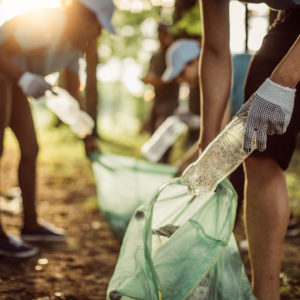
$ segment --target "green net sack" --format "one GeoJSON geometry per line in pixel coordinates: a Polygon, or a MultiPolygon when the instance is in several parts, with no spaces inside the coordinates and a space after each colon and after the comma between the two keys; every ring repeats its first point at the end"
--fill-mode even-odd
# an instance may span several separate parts
{"type": "Polygon", "coordinates": [[[131,220],[123,240],[118,262],[107,291],[107,299],[180,300],[184,299],[197,300],[244,300],[255,299],[245,272],[232,231],[234,224],[236,208],[236,194],[229,181],[225,180],[219,184],[215,192],[207,193],[199,197],[189,195],[186,186],[180,183],[180,179],[176,179],[160,188],[154,196],[151,202],[144,204],[137,209],[131,220]]]}
{"type": "Polygon", "coordinates": [[[97,188],[97,198],[101,212],[108,222],[113,233],[121,240],[125,232],[131,217],[138,206],[152,198],[153,194],[161,184],[167,181],[177,173],[178,168],[168,165],[153,163],[131,157],[127,157],[115,154],[94,152],[90,155],[97,188]]]}

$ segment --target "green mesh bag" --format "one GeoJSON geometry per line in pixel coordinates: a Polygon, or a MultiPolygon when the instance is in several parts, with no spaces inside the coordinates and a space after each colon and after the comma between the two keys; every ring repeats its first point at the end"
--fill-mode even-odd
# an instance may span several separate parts
{"type": "Polygon", "coordinates": [[[191,196],[187,191],[187,187],[181,183],[179,178],[162,186],[156,193],[151,201],[140,206],[132,217],[123,240],[117,265],[108,287],[107,294],[107,299],[180,300],[184,299],[195,300],[251,300],[255,299],[245,272],[232,231],[234,224],[236,209],[236,193],[228,180],[221,181],[215,192],[203,193],[201,197],[191,196]]]}
{"type": "Polygon", "coordinates": [[[100,209],[102,214],[108,222],[112,231],[120,241],[125,232],[131,217],[138,206],[152,198],[153,194],[161,184],[167,181],[177,173],[178,168],[163,164],[153,163],[131,157],[127,157],[115,154],[94,152],[90,155],[97,188],[97,197],[100,209]]]}

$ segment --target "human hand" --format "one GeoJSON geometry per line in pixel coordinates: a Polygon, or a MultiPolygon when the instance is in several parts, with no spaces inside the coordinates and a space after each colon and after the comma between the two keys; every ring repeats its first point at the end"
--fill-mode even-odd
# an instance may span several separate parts
{"type": "Polygon", "coordinates": [[[22,90],[25,95],[35,97],[33,98],[38,98],[44,95],[46,91],[51,89],[51,85],[45,81],[45,80],[42,75],[35,74],[28,72],[23,73],[23,74],[18,81],[18,85],[20,86],[22,90]]]}
{"type": "Polygon", "coordinates": [[[85,145],[85,151],[87,155],[94,151],[99,151],[99,148],[96,142],[96,138],[94,136],[90,135],[86,136],[83,140],[85,145]]]}
{"type": "Polygon", "coordinates": [[[245,153],[251,153],[252,149],[252,143],[255,136],[256,138],[257,149],[260,151],[264,151],[266,149],[267,135],[284,134],[291,119],[294,106],[295,92],[297,90],[285,87],[273,82],[268,78],[249,99],[246,103],[245,102],[237,113],[237,116],[246,116],[246,126],[244,136],[244,141],[243,145],[245,153]]]}

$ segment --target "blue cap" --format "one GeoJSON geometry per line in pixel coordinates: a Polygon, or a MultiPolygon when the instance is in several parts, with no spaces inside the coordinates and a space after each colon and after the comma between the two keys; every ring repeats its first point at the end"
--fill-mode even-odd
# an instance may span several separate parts
{"type": "Polygon", "coordinates": [[[115,33],[115,29],[111,22],[115,7],[112,1],[113,0],[79,0],[80,4],[81,3],[95,14],[100,25],[110,32],[114,34],[115,33]]]}
{"type": "Polygon", "coordinates": [[[170,81],[177,77],[183,70],[187,64],[196,58],[200,56],[201,47],[197,41],[190,39],[181,39],[174,42],[168,49],[166,55],[166,63],[167,67],[165,71],[162,76],[162,80],[166,82],[170,81]]]}

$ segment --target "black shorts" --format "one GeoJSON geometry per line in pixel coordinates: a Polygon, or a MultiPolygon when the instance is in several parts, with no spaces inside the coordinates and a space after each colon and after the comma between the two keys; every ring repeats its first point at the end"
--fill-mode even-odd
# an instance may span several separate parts
{"type": "MultiPolygon", "coordinates": [[[[300,9],[294,9],[280,12],[277,19],[270,28],[268,33],[264,39],[260,50],[256,53],[251,62],[249,68],[245,84],[244,97],[246,102],[250,97],[271,74],[274,69],[288,51],[297,38],[300,33],[300,9]]],[[[276,160],[283,170],[287,169],[296,146],[297,140],[297,136],[300,130],[300,82],[298,82],[294,109],[291,121],[285,134],[279,135],[268,136],[267,144],[267,148],[264,152],[255,151],[252,155],[259,157],[270,157],[276,160]]]]}

